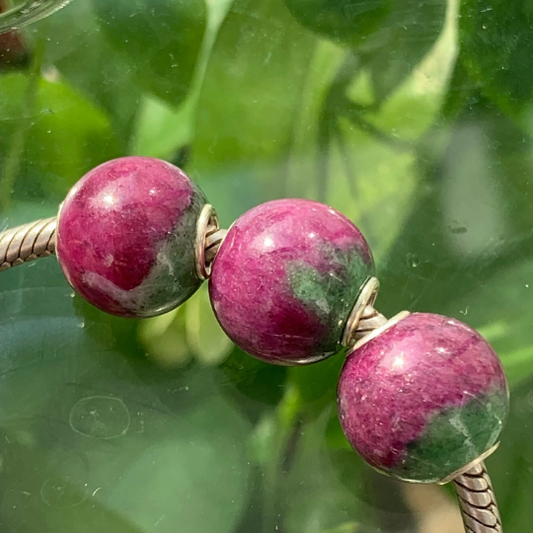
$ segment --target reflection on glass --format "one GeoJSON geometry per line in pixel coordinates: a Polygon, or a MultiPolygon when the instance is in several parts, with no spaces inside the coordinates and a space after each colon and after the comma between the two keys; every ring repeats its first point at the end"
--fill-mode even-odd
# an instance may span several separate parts
{"type": "Polygon", "coordinates": [[[0,3],[0,33],[11,31],[22,27],[39,20],[47,16],[68,4],[72,0],[5,0],[0,3]]]}

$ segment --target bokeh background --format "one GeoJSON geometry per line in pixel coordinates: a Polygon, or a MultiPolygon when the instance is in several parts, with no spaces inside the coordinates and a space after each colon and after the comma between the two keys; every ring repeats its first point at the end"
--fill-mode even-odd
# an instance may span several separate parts
{"type": "MultiPolygon", "coordinates": [[[[365,234],[375,254],[381,286],[378,309],[389,316],[403,309],[445,313],[478,328],[497,350],[509,375],[513,408],[499,451],[488,460],[507,533],[533,532],[533,28],[533,2],[527,0],[76,0],[61,10],[0,39],[1,228],[53,214],[69,188],[88,170],[108,159],[129,154],[162,157],[182,167],[201,185],[226,227],[251,206],[278,197],[304,197],[326,202],[347,215],[365,234]]],[[[230,343],[217,326],[204,287],[177,311],[144,322],[114,318],[95,310],[73,294],[53,257],[4,272],[0,277],[1,465],[1,532],[8,533],[320,533],[393,532],[453,533],[462,529],[452,493],[444,487],[404,485],[374,473],[350,449],[337,420],[334,390],[344,355],[304,368],[277,368],[252,359],[230,343]]]]}

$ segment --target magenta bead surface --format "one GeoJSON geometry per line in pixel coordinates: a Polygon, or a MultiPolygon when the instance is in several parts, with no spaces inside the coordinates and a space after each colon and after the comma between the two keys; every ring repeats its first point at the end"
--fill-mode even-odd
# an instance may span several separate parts
{"type": "Polygon", "coordinates": [[[318,360],[337,352],[345,323],[363,284],[374,272],[373,260],[367,244],[359,230],[345,217],[326,205],[311,201],[298,199],[286,199],[265,203],[249,211],[239,218],[230,229],[214,261],[210,283],[210,295],[216,316],[228,336],[244,350],[254,356],[272,363],[295,364],[318,360]]]}
{"type": "Polygon", "coordinates": [[[62,269],[73,288],[90,303],[107,312],[124,317],[140,317],[153,316],[174,308],[190,296],[201,284],[195,273],[194,245],[198,215],[206,201],[204,195],[180,169],[164,161],[145,157],[127,157],[107,162],[90,171],[72,188],[61,207],[58,222],[57,253],[62,269]]]}
{"type": "Polygon", "coordinates": [[[439,481],[471,462],[497,443],[508,411],[508,390],[505,376],[499,359],[490,346],[478,333],[459,321],[434,314],[416,313],[405,318],[357,349],[348,356],[341,374],[338,391],[338,405],[341,424],[350,443],[371,465],[383,472],[403,480],[425,482],[439,481]]]}

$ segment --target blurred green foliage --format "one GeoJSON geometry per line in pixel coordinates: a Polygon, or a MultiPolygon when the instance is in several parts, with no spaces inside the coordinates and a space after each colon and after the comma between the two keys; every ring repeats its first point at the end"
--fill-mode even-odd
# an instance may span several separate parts
{"type": "MultiPolygon", "coordinates": [[[[23,31],[31,63],[1,71],[0,137],[2,228],[52,214],[71,185],[88,170],[107,159],[132,153],[161,157],[184,167],[214,202],[224,226],[255,204],[286,195],[324,200],[350,217],[362,230],[374,250],[381,282],[380,310],[389,316],[404,308],[452,315],[479,329],[498,351],[508,372],[513,397],[511,417],[499,451],[488,460],[507,532],[533,531],[533,451],[533,270],[532,31],[533,4],[527,0],[400,1],[238,0],[74,0],[70,5],[23,31]]],[[[196,533],[352,533],[358,531],[416,531],[422,527],[402,484],[377,476],[350,450],[336,418],[335,391],[343,354],[311,367],[285,369],[254,360],[230,343],[214,320],[205,287],[177,311],[144,322],[107,317],[73,295],[54,258],[4,272],[0,279],[1,399],[1,531],[8,533],[196,533]]]]}

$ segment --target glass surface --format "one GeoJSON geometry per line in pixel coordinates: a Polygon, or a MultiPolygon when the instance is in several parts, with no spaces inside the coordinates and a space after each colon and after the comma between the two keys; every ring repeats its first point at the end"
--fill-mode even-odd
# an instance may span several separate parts
{"type": "MultiPolygon", "coordinates": [[[[362,231],[373,250],[381,285],[376,307],[389,317],[404,309],[447,314],[477,328],[501,355],[512,390],[511,414],[499,450],[487,460],[507,533],[533,532],[533,151],[533,7],[528,0],[380,0],[376,1],[224,0],[75,0],[63,9],[0,40],[1,224],[4,228],[56,213],[57,207],[75,181],[102,161],[131,153],[162,158],[180,166],[201,186],[225,227],[246,210],[273,198],[302,197],[326,202],[349,217],[362,231]]],[[[462,531],[456,503],[448,487],[404,485],[375,473],[350,448],[338,424],[335,397],[343,354],[304,368],[274,367],[249,357],[229,342],[211,314],[206,285],[180,309],[157,318],[138,321],[106,316],[74,295],[52,256],[0,274],[1,532],[11,533],[345,533],[360,531],[447,533],[462,531]]]]}

